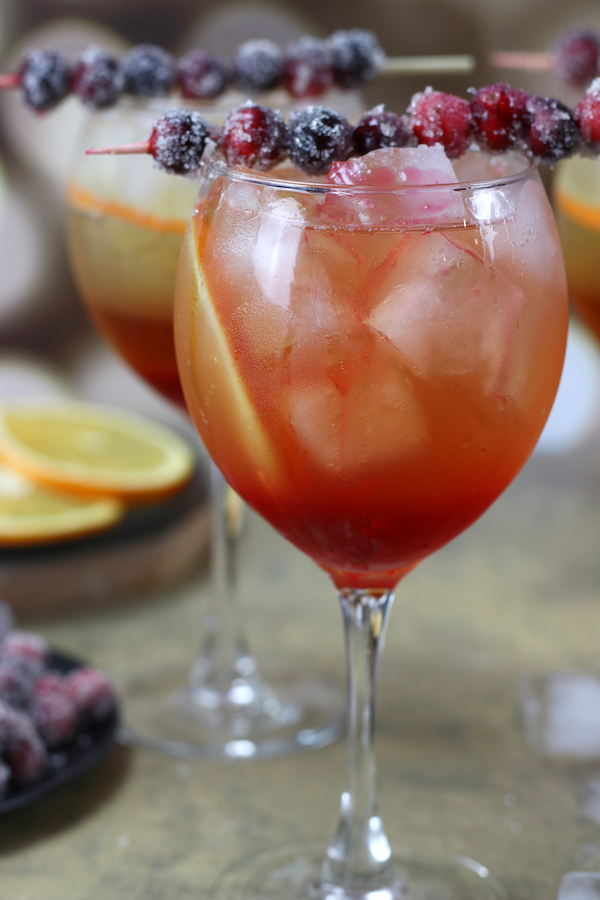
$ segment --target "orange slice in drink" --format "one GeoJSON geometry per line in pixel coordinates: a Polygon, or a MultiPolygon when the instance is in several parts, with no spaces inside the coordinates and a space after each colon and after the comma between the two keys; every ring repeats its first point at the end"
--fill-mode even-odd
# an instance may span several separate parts
{"type": "Polygon", "coordinates": [[[18,546],[52,542],[86,535],[107,529],[121,519],[125,509],[120,502],[111,498],[87,499],[40,485],[9,467],[0,464],[0,546],[18,546]]]}
{"type": "Polygon", "coordinates": [[[188,444],[169,430],[131,414],[80,403],[58,403],[53,405],[0,407],[0,457],[25,475],[41,483],[81,494],[111,496],[131,501],[156,499],[173,493],[190,478],[194,467],[194,456],[188,444]]]}

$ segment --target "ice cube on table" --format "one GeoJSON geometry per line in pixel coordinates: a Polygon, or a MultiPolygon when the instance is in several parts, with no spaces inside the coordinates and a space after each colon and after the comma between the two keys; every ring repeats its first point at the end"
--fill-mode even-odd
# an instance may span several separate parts
{"type": "Polygon", "coordinates": [[[560,886],[557,900],[600,900],[600,872],[569,872],[562,878],[560,886]]]}
{"type": "Polygon", "coordinates": [[[372,227],[382,227],[401,224],[430,224],[460,220],[464,215],[464,206],[460,195],[448,189],[426,191],[423,186],[450,185],[459,183],[453,167],[440,144],[430,147],[423,145],[415,148],[384,148],[350,160],[333,164],[328,175],[329,185],[390,188],[390,192],[358,193],[354,195],[347,192],[329,193],[325,207],[332,216],[349,217],[352,210],[360,223],[372,227]],[[404,188],[402,192],[395,191],[396,188],[404,188]]]}

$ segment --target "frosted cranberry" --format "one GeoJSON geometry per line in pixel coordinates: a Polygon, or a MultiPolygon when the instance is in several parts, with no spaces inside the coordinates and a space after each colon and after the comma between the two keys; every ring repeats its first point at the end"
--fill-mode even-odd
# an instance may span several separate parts
{"type": "Polygon", "coordinates": [[[239,90],[252,93],[268,91],[276,88],[282,83],[284,71],[284,64],[283,55],[280,48],[271,41],[263,39],[247,41],[238,48],[234,61],[234,80],[239,90]]]}
{"type": "Polygon", "coordinates": [[[284,84],[291,95],[298,98],[313,97],[318,96],[329,90],[333,83],[333,55],[329,44],[324,41],[309,37],[303,37],[288,46],[286,53],[284,75],[284,84]]]}
{"type": "Polygon", "coordinates": [[[15,658],[9,660],[3,660],[0,664],[0,699],[11,706],[23,708],[28,705],[32,696],[37,675],[27,660],[15,658]]]}
{"type": "Polygon", "coordinates": [[[468,148],[473,130],[470,108],[468,102],[456,96],[436,91],[429,87],[424,91],[414,95],[408,111],[412,128],[420,143],[431,146],[437,143],[441,144],[449,158],[459,158],[468,148]]]}
{"type": "Polygon", "coordinates": [[[554,57],[554,69],[558,76],[567,82],[576,86],[584,85],[600,74],[600,42],[597,36],[582,29],[574,29],[561,36],[553,47],[551,52],[554,57]]]}
{"type": "Polygon", "coordinates": [[[69,694],[75,703],[79,717],[85,722],[94,722],[101,721],[114,709],[115,701],[114,689],[110,680],[101,671],[91,668],[80,668],[69,675],[67,679],[69,694]]]}
{"type": "Polygon", "coordinates": [[[221,139],[221,147],[229,165],[241,165],[256,168],[265,171],[284,159],[287,154],[288,136],[286,125],[278,112],[257,104],[249,103],[230,112],[225,122],[221,139]]]}
{"type": "Polygon", "coordinates": [[[7,637],[0,648],[0,662],[10,659],[18,658],[28,660],[37,670],[38,676],[47,663],[49,648],[47,641],[39,634],[23,631],[13,631],[7,637]]]}
{"type": "Polygon", "coordinates": [[[79,62],[74,71],[73,78],[74,89],[86,106],[95,109],[104,109],[116,104],[125,87],[125,77],[120,63],[113,57],[102,49],[95,47],[90,47],[83,53],[79,62]]]}
{"type": "Polygon", "coordinates": [[[76,703],[68,691],[67,685],[59,679],[53,682],[49,679],[40,679],[35,688],[30,706],[30,713],[40,735],[47,746],[54,747],[64,743],[71,739],[75,732],[78,715],[76,703]]]}
{"type": "Polygon", "coordinates": [[[556,99],[537,97],[528,98],[527,107],[529,122],[525,131],[524,141],[528,153],[537,159],[549,162],[556,162],[571,155],[577,149],[581,142],[581,136],[578,124],[568,107],[556,99]]]}
{"type": "Polygon", "coordinates": [[[170,172],[178,174],[191,174],[198,168],[210,133],[209,126],[197,112],[174,109],[162,115],[155,123],[149,139],[149,151],[160,166],[170,172]]]}
{"type": "Polygon", "coordinates": [[[354,147],[358,155],[364,155],[372,151],[386,147],[404,147],[416,142],[407,116],[403,116],[387,112],[381,104],[365,114],[354,129],[353,136],[354,147]]]}
{"type": "Polygon", "coordinates": [[[527,107],[528,94],[520,89],[512,89],[507,83],[497,83],[475,91],[471,103],[471,114],[475,129],[475,137],[479,145],[490,151],[501,151],[517,144],[523,136],[528,116],[527,107]]]}
{"type": "Polygon", "coordinates": [[[72,84],[71,68],[67,60],[53,50],[33,49],[25,57],[19,71],[20,83],[24,93],[25,103],[34,110],[40,112],[52,109],[69,94],[72,84]]]}
{"type": "Polygon", "coordinates": [[[123,59],[123,69],[125,76],[125,87],[130,94],[148,97],[166,96],[175,85],[176,77],[176,64],[172,56],[160,47],[153,45],[138,45],[130,50],[123,59]]]}
{"type": "Polygon", "coordinates": [[[340,30],[333,33],[329,40],[332,53],[332,65],[333,77],[335,84],[344,89],[349,89],[361,87],[376,76],[384,61],[385,56],[374,34],[370,31],[359,29],[352,29],[347,31],[340,30]]]}
{"type": "Polygon", "coordinates": [[[43,743],[35,728],[33,721],[26,714],[15,711],[11,726],[11,730],[5,755],[5,759],[11,770],[12,776],[17,783],[28,783],[39,779],[45,772],[47,765],[47,754],[43,743]]]}
{"type": "Polygon", "coordinates": [[[177,68],[177,84],[183,97],[190,99],[209,100],[217,97],[226,89],[230,76],[229,68],[225,62],[209,55],[200,49],[194,49],[185,55],[179,62],[177,68]]]}
{"type": "Polygon", "coordinates": [[[289,130],[290,134],[289,156],[294,164],[309,174],[319,174],[327,172],[333,162],[348,159],[353,153],[353,130],[345,118],[333,110],[316,106],[304,110],[294,111],[290,114],[289,130]]]}
{"type": "Polygon", "coordinates": [[[579,126],[582,138],[586,143],[599,145],[600,150],[600,77],[592,82],[587,91],[575,110],[575,117],[579,126]]]}

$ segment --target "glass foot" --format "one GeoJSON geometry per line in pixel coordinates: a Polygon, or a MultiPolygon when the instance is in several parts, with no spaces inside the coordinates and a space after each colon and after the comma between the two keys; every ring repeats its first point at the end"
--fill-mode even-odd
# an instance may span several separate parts
{"type": "Polygon", "coordinates": [[[206,686],[195,688],[185,682],[183,673],[164,672],[151,678],[127,684],[121,694],[125,720],[119,736],[123,742],[139,745],[176,756],[189,758],[254,759],[286,754],[300,750],[321,748],[336,740],[344,731],[345,698],[340,690],[324,681],[303,676],[278,678],[276,691],[262,680],[252,684],[238,678],[224,691],[206,686]]]}
{"type": "Polygon", "coordinates": [[[535,753],[543,756],[584,761],[589,761],[600,758],[600,679],[596,674],[565,671],[545,674],[526,679],[522,686],[522,713],[526,740],[535,753]]]}
{"type": "Polygon", "coordinates": [[[215,884],[210,894],[210,900],[505,900],[506,894],[485,867],[465,857],[437,855],[401,846],[394,848],[392,877],[388,886],[365,892],[359,891],[346,892],[338,887],[329,887],[320,880],[327,843],[305,841],[278,846],[239,863],[226,871],[215,884]]]}

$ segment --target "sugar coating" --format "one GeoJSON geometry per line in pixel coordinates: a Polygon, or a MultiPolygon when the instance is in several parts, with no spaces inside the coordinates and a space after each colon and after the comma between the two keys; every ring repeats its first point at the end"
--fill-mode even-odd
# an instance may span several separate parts
{"type": "Polygon", "coordinates": [[[289,127],[290,136],[289,155],[293,163],[309,174],[319,174],[327,172],[333,162],[348,159],[353,152],[352,128],[346,119],[335,111],[324,107],[311,106],[304,110],[294,111],[290,114],[289,127]]]}
{"type": "Polygon", "coordinates": [[[51,109],[67,96],[71,88],[71,70],[67,61],[59,54],[51,50],[33,49],[25,57],[20,70],[20,83],[23,90],[25,102],[30,108],[40,112],[51,109]]]}
{"type": "Polygon", "coordinates": [[[176,78],[176,66],[173,57],[159,46],[151,45],[138,45],[130,50],[123,59],[123,69],[125,76],[126,89],[130,94],[148,97],[164,96],[168,94],[174,86],[176,78]]]}
{"type": "Polygon", "coordinates": [[[348,89],[361,87],[377,75],[384,63],[385,55],[378,42],[376,37],[371,31],[360,29],[352,29],[347,31],[339,30],[333,33],[329,40],[332,52],[332,64],[334,81],[341,88],[348,89]]]}
{"type": "Polygon", "coordinates": [[[94,109],[102,109],[107,108],[115,104],[125,89],[125,75],[119,62],[105,51],[100,48],[92,46],[86,49],[82,55],[74,74],[74,85],[76,91],[86,105],[94,109]]]}
{"type": "Polygon", "coordinates": [[[379,105],[366,113],[361,119],[354,130],[354,146],[357,153],[361,155],[386,147],[403,147],[416,142],[408,117],[386,111],[383,105],[379,105]]]}
{"type": "Polygon", "coordinates": [[[551,52],[554,57],[554,68],[558,76],[567,82],[576,86],[586,84],[600,73],[600,42],[594,34],[583,29],[578,28],[569,31],[561,36],[554,45],[551,52]]]}
{"type": "Polygon", "coordinates": [[[177,82],[183,96],[192,99],[214,99],[223,92],[230,78],[229,68],[223,61],[209,55],[200,49],[194,49],[184,56],[179,62],[177,69],[177,82]]]}
{"type": "Polygon", "coordinates": [[[600,78],[596,78],[590,84],[584,96],[578,105],[575,111],[575,117],[579,125],[582,139],[588,146],[590,153],[597,152],[600,142],[600,78]]]}
{"type": "Polygon", "coordinates": [[[430,86],[423,91],[413,95],[409,109],[409,113],[413,130],[420,142],[429,145],[441,143],[449,158],[457,158],[465,152],[469,145],[473,127],[469,104],[457,96],[433,90],[430,86]]]}
{"type": "Polygon", "coordinates": [[[249,101],[244,105],[230,112],[224,124],[221,142],[221,146],[229,165],[246,165],[265,172],[287,156],[289,138],[288,130],[282,117],[278,111],[249,101]]]}
{"type": "Polygon", "coordinates": [[[155,124],[149,141],[151,154],[162,169],[178,174],[192,174],[197,170],[210,133],[209,126],[201,116],[194,111],[171,109],[160,117],[155,124]]]}
{"type": "Polygon", "coordinates": [[[523,139],[528,118],[527,104],[528,94],[521,90],[511,88],[508,84],[501,82],[474,91],[470,106],[472,118],[475,126],[477,143],[486,150],[501,151],[515,145],[523,139]]]}
{"type": "Polygon", "coordinates": [[[550,163],[554,163],[571,155],[578,149],[581,137],[579,127],[571,112],[566,105],[556,99],[537,97],[530,97],[527,102],[527,109],[530,120],[525,136],[526,149],[535,158],[550,163]]]}
{"type": "Polygon", "coordinates": [[[234,61],[234,76],[236,85],[241,91],[260,92],[274,89],[282,83],[284,69],[284,63],[282,51],[274,42],[265,39],[246,41],[237,50],[234,61]]]}
{"type": "Polygon", "coordinates": [[[286,49],[285,70],[284,78],[287,89],[295,97],[317,96],[327,91],[333,83],[333,53],[329,42],[306,36],[290,44],[286,49]]]}

